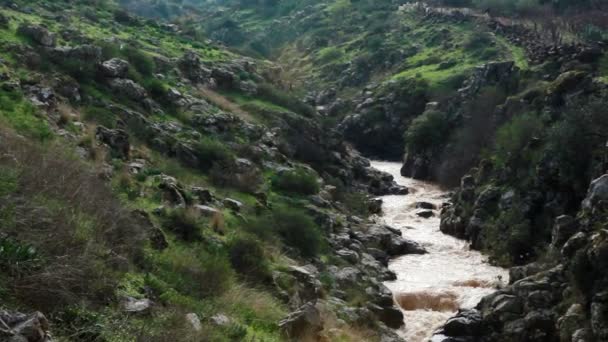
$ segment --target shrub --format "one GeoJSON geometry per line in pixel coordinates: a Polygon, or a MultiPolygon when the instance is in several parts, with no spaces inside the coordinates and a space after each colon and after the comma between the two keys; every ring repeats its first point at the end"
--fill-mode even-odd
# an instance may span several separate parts
{"type": "Polygon", "coordinates": [[[213,184],[222,187],[229,187],[237,190],[241,192],[253,194],[258,191],[260,187],[263,183],[264,179],[260,171],[255,167],[251,167],[250,169],[237,173],[235,172],[236,166],[232,163],[215,163],[209,173],[210,179],[213,184]]]}
{"type": "Polygon", "coordinates": [[[445,140],[449,128],[449,124],[447,114],[439,111],[427,111],[413,120],[405,133],[404,138],[407,150],[412,152],[431,151],[437,150],[445,140]]]}
{"type": "Polygon", "coordinates": [[[242,276],[248,280],[254,280],[263,282],[267,282],[271,278],[268,265],[262,244],[257,240],[250,236],[238,236],[229,241],[228,248],[229,257],[232,267],[242,276]]]}
{"type": "Polygon", "coordinates": [[[108,128],[115,128],[117,120],[116,115],[109,110],[105,108],[99,107],[88,107],[83,111],[85,120],[91,121],[108,128]]]}
{"type": "Polygon", "coordinates": [[[168,89],[164,82],[154,78],[145,80],[143,84],[145,88],[152,98],[163,104],[167,103],[167,93],[168,89]]]}
{"type": "Polygon", "coordinates": [[[281,91],[277,89],[273,86],[268,84],[259,84],[258,87],[257,96],[262,99],[286,108],[296,113],[304,115],[310,117],[314,116],[315,112],[314,108],[307,104],[301,101],[297,98],[285,92],[281,91]]]}
{"type": "Polygon", "coordinates": [[[301,255],[305,257],[312,257],[318,254],[322,246],[322,236],[319,228],[311,218],[304,212],[298,209],[283,207],[279,207],[274,210],[272,214],[260,218],[248,224],[247,230],[265,239],[271,239],[274,235],[278,235],[285,244],[298,250],[301,255]]]}
{"type": "Polygon", "coordinates": [[[316,175],[312,172],[302,167],[294,169],[280,172],[272,178],[272,185],[274,189],[284,192],[302,195],[313,195],[319,193],[320,187],[316,175]]]}
{"type": "Polygon", "coordinates": [[[29,245],[20,243],[11,239],[3,238],[0,241],[0,269],[12,276],[17,276],[20,274],[27,273],[39,264],[39,257],[35,248],[29,245]]]}
{"type": "Polygon", "coordinates": [[[233,163],[235,157],[231,150],[228,149],[228,147],[218,140],[214,139],[215,138],[203,137],[195,146],[195,152],[199,160],[199,167],[204,171],[209,171],[214,165],[219,164],[229,165],[233,163]]]}
{"type": "Polygon", "coordinates": [[[464,47],[469,50],[474,50],[486,48],[495,44],[490,34],[486,32],[474,32],[464,43],[464,47]]]}
{"type": "Polygon", "coordinates": [[[154,60],[149,55],[142,51],[136,48],[132,47],[127,47],[120,51],[124,57],[133,65],[138,72],[145,77],[149,77],[154,73],[156,66],[154,60]]]}
{"type": "Polygon", "coordinates": [[[165,220],[164,224],[167,229],[173,232],[183,240],[192,242],[193,241],[200,240],[202,236],[202,230],[203,228],[200,222],[200,216],[195,211],[191,209],[178,208],[169,212],[165,220]]]}
{"type": "Polygon", "coordinates": [[[530,260],[533,256],[535,244],[535,238],[532,233],[530,220],[526,217],[522,209],[522,201],[518,197],[514,199],[511,207],[501,212],[495,222],[488,224],[483,231],[483,244],[490,252],[499,264],[507,266],[515,264],[520,265],[530,260]]]}
{"type": "Polygon", "coordinates": [[[0,132],[0,157],[0,165],[6,168],[17,170],[17,182],[11,186],[16,190],[0,195],[0,219],[4,233],[11,237],[12,248],[5,244],[4,252],[12,255],[8,260],[37,260],[34,267],[28,267],[24,273],[10,279],[11,297],[16,298],[27,304],[50,313],[76,303],[105,303],[112,295],[121,269],[130,266],[131,262],[141,256],[146,235],[142,226],[132,218],[130,211],[113,195],[111,189],[93,172],[78,159],[66,155],[63,149],[48,146],[44,148],[29,143],[6,132],[0,132]],[[27,241],[27,245],[14,245],[18,241],[27,241]]]}
{"type": "Polygon", "coordinates": [[[168,284],[176,290],[184,294],[201,298],[219,295],[225,292],[230,286],[234,276],[234,272],[231,268],[227,257],[221,254],[212,254],[205,251],[203,247],[194,248],[176,247],[165,250],[157,259],[155,264],[159,265],[159,269],[155,273],[168,284]]]}
{"type": "Polygon", "coordinates": [[[542,122],[535,114],[523,114],[515,117],[509,122],[500,127],[496,133],[495,142],[495,160],[498,166],[504,166],[512,159],[515,161],[528,157],[521,152],[527,144],[531,142],[532,138],[539,133],[542,128],[542,122]]]}
{"type": "Polygon", "coordinates": [[[343,50],[335,47],[328,47],[323,49],[318,52],[318,58],[319,62],[324,64],[327,63],[337,60],[343,57],[344,53],[343,50]]]}
{"type": "Polygon", "coordinates": [[[95,64],[90,62],[73,59],[66,59],[58,62],[58,67],[67,74],[71,76],[75,79],[82,83],[86,83],[90,82],[95,79],[96,71],[97,70],[95,64]]]}

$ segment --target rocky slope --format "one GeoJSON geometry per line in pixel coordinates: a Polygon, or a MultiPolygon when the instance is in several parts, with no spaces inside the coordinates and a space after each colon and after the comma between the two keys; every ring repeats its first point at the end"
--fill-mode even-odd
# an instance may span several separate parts
{"type": "MultiPolygon", "coordinates": [[[[479,68],[455,97],[436,105],[445,117],[454,118],[451,138],[438,140],[439,148],[419,153],[407,152],[403,173],[424,177],[436,177],[449,183],[454,182],[464,173],[450,203],[443,207],[441,230],[446,233],[469,240],[472,247],[488,253],[496,263],[511,267],[511,285],[484,299],[475,310],[463,312],[448,322],[438,334],[448,341],[606,341],[605,306],[602,291],[606,272],[603,261],[605,220],[601,202],[606,169],[606,117],[604,109],[607,97],[602,45],[592,42],[556,45],[528,38],[525,28],[511,28],[506,32],[518,30],[530,60],[530,67],[522,70],[511,63],[491,63],[479,68]],[[474,147],[466,137],[476,130],[484,130],[483,134],[475,134],[474,143],[485,147],[474,147]],[[492,115],[480,116],[480,109],[492,115]]],[[[409,126],[409,134],[414,134],[419,127],[409,126]]]]}
{"type": "Polygon", "coordinates": [[[0,132],[0,207],[2,227],[0,238],[0,296],[4,310],[0,317],[2,339],[36,341],[61,340],[101,341],[232,340],[400,340],[391,329],[403,324],[402,316],[382,282],[395,276],[386,267],[390,256],[422,251],[418,246],[401,238],[397,232],[367,219],[380,208],[370,196],[408,192],[394,183],[391,176],[377,171],[335,131],[322,128],[314,110],[287,92],[278,90],[267,75],[273,64],[241,56],[171,26],[131,15],[111,1],[99,1],[94,7],[84,2],[13,1],[0,7],[1,39],[0,132]]]}

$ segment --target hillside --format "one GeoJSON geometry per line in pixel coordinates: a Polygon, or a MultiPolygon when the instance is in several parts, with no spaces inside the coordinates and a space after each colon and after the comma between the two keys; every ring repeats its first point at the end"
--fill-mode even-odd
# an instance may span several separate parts
{"type": "Polygon", "coordinates": [[[384,225],[382,196],[415,196],[420,189],[399,186],[392,175],[374,169],[367,158],[400,161],[402,176],[432,182],[452,192],[443,204],[412,203],[416,221],[435,217],[442,233],[457,237],[487,256],[492,266],[510,268],[509,283],[453,318],[435,332],[437,341],[604,341],[608,339],[607,252],[608,142],[608,58],[606,51],[605,5],[598,1],[431,1],[427,2],[354,0],[212,1],[101,0],[93,1],[0,1],[0,341],[403,341],[408,307],[385,284],[398,278],[392,263],[401,255],[428,255],[428,249],[403,233],[417,228],[384,225]]]}
{"type": "Polygon", "coordinates": [[[210,42],[177,31],[170,25],[133,16],[111,2],[10,2],[0,9],[2,72],[0,120],[1,126],[0,210],[2,219],[0,295],[2,299],[2,336],[25,336],[28,341],[42,341],[50,325],[54,341],[282,340],[284,336],[305,336],[323,329],[330,340],[390,339],[395,334],[385,326],[400,326],[402,319],[382,281],[395,276],[385,268],[389,255],[403,253],[415,246],[365,218],[376,207],[370,196],[406,191],[392,182],[391,177],[369,168],[369,162],[310,117],[314,109],[276,87],[264,76],[272,64],[236,54],[210,42]],[[351,233],[358,253],[341,251],[338,237],[351,233]],[[31,312],[37,309],[45,315],[21,316],[15,311],[31,312]],[[314,299],[323,309],[304,305],[314,299]]]}

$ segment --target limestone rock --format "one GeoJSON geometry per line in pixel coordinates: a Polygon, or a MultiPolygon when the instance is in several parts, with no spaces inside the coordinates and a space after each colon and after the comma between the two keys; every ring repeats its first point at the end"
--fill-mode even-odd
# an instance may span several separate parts
{"type": "Polygon", "coordinates": [[[27,23],[21,24],[18,29],[18,33],[27,37],[31,39],[36,43],[43,46],[50,47],[55,46],[56,42],[56,34],[51,32],[46,28],[42,26],[27,23]]]}
{"type": "Polygon", "coordinates": [[[100,66],[100,70],[104,76],[112,78],[123,78],[126,76],[129,69],[129,63],[123,59],[117,58],[113,58],[104,62],[100,66]]]}

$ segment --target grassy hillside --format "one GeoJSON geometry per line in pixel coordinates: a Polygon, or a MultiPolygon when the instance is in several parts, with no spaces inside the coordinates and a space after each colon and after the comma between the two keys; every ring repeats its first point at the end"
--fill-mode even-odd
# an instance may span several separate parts
{"type": "Polygon", "coordinates": [[[363,159],[334,139],[313,121],[314,111],[288,92],[279,89],[264,74],[273,67],[271,63],[240,56],[206,40],[200,33],[178,30],[166,24],[133,16],[111,1],[88,2],[18,1],[0,7],[0,136],[1,146],[0,169],[0,298],[3,310],[44,312],[56,341],[272,341],[287,340],[286,333],[304,336],[322,331],[329,339],[339,341],[378,340],[390,332],[383,322],[385,313],[397,315],[392,324],[402,324],[392,301],[375,304],[383,296],[364,290],[383,291],[379,280],[391,275],[373,256],[366,266],[355,266],[357,282],[336,279],[341,268],[354,268],[329,245],[329,236],[344,230],[368,230],[366,221],[348,219],[352,214],[367,218],[369,190],[395,185],[361,165],[363,159]],[[279,327],[279,322],[306,302],[323,302],[313,309],[320,318],[312,330],[290,328],[290,321],[279,327]],[[366,324],[357,323],[365,316],[366,324]]]}

